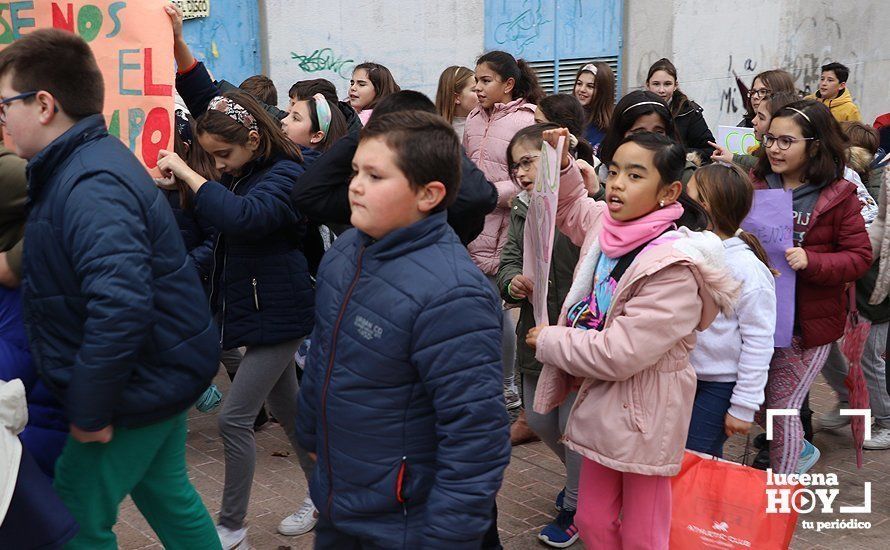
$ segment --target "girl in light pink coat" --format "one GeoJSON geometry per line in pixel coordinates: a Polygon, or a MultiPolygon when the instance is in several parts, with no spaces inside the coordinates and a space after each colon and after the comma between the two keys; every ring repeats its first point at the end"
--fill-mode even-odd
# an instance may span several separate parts
{"type": "MultiPolygon", "coordinates": [[[[468,114],[464,132],[463,143],[469,157],[495,186],[498,192],[498,203],[494,211],[486,216],[482,233],[467,247],[472,259],[488,277],[496,292],[500,293],[495,280],[500,261],[500,253],[507,241],[511,200],[521,191],[511,178],[507,152],[508,145],[517,131],[534,124],[535,102],[544,96],[535,74],[529,65],[522,59],[516,60],[511,54],[501,51],[491,51],[477,59],[474,90],[479,104],[468,114]]],[[[515,326],[509,314],[505,310],[502,350],[505,392],[508,408],[518,407],[521,403],[514,388],[515,326]]]]}
{"type": "MultiPolygon", "coordinates": [[[[565,432],[565,445],[583,456],[575,525],[589,548],[668,549],[671,511],[670,477],[679,473],[695,394],[696,378],[688,356],[696,341],[695,331],[707,328],[720,310],[729,308],[739,286],[726,272],[721,239],[703,230],[707,225],[707,214],[684,194],[680,179],[685,163],[685,149],[665,136],[645,132],[628,136],[610,160],[605,203],[589,200],[579,172],[569,157],[563,157],[556,224],[582,250],[573,282],[557,326],[532,328],[526,340],[544,365],[537,388],[534,410],[543,414],[559,405],[573,388],[579,389],[565,432]]],[[[562,129],[545,132],[545,139],[555,144],[562,129]]]]}

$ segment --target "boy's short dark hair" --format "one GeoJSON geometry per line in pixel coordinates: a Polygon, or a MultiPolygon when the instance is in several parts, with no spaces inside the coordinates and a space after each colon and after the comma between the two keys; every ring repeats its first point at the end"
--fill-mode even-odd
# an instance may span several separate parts
{"type": "Polygon", "coordinates": [[[419,111],[400,111],[372,118],[361,132],[361,140],[381,138],[395,153],[397,167],[404,173],[412,188],[418,189],[433,181],[443,182],[446,190],[445,198],[434,208],[433,212],[443,211],[453,203],[459,191],[461,172],[460,144],[452,126],[436,114],[419,111]]]}
{"type": "Polygon", "coordinates": [[[74,120],[79,120],[91,115],[102,113],[104,105],[104,79],[91,49],[83,39],[69,32],[56,29],[42,29],[31,32],[14,42],[0,53],[0,78],[11,72],[12,77],[11,86],[19,92],[46,91],[52,95],[62,111],[74,120]]]}
{"type": "Polygon", "coordinates": [[[837,62],[833,62],[822,66],[821,68],[821,72],[832,71],[835,75],[840,83],[846,83],[849,77],[849,68],[842,64],[837,62]]]}
{"type": "Polygon", "coordinates": [[[294,100],[305,101],[313,97],[316,93],[320,93],[329,101],[335,104],[338,102],[336,87],[329,80],[322,78],[306,80],[296,82],[289,90],[289,97],[294,100]]]}
{"type": "Polygon", "coordinates": [[[374,109],[371,117],[380,116],[396,112],[405,111],[421,111],[433,114],[437,113],[434,103],[425,95],[420,92],[412,90],[400,90],[381,99],[374,109]]]}
{"type": "Polygon", "coordinates": [[[266,105],[276,106],[278,103],[278,95],[277,90],[272,80],[268,77],[264,75],[254,75],[244,80],[239,86],[240,89],[266,105]]]}

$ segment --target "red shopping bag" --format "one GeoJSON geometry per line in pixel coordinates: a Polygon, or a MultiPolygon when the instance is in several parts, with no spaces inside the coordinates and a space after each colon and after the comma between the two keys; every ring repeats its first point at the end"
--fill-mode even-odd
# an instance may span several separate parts
{"type": "Polygon", "coordinates": [[[672,520],[669,546],[673,550],[711,549],[756,549],[760,550],[787,549],[795,531],[798,514],[791,508],[789,513],[767,513],[767,479],[766,472],[738,464],[701,456],[687,451],[680,472],[672,481],[672,520]]]}

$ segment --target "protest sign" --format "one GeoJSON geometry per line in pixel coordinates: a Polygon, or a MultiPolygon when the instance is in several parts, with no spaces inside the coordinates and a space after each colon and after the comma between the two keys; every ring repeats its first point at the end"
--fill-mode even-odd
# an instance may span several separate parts
{"type": "Polygon", "coordinates": [[[556,150],[545,141],[542,146],[538,170],[530,197],[529,206],[524,228],[523,274],[533,280],[533,291],[530,299],[534,310],[535,322],[537,326],[550,324],[547,308],[547,295],[555,227],[555,219],[558,201],[560,162],[566,138],[560,136],[556,150]]]}
{"type": "Polygon", "coordinates": [[[210,0],[172,0],[179,6],[183,13],[183,17],[185,20],[204,17],[209,17],[210,11],[210,0]]]}
{"type": "Polygon", "coordinates": [[[36,29],[53,28],[69,31],[82,37],[91,47],[104,77],[105,93],[104,115],[111,134],[120,138],[149,169],[156,169],[158,152],[162,149],[172,149],[174,64],[172,48],[173,41],[170,21],[164,10],[165,2],[161,0],[124,1],[102,0],[71,1],[29,0],[0,5],[0,49],[36,29]]]}
{"type": "Polygon", "coordinates": [[[776,280],[776,295],[777,307],[775,341],[775,347],[784,348],[790,347],[794,321],[796,276],[785,258],[785,251],[793,246],[793,228],[792,193],[781,190],[756,190],[753,203],[750,213],[742,223],[742,228],[758,237],[768,255],[772,267],[780,272],[776,280]]]}
{"type": "Polygon", "coordinates": [[[722,148],[734,154],[750,154],[748,149],[759,144],[754,134],[753,128],[749,128],[725,126],[718,126],[717,144],[722,148]]]}

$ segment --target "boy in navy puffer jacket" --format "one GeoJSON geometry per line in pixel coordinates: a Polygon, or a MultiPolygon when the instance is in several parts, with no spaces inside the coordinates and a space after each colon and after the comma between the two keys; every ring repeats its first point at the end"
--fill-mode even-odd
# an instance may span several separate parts
{"type": "Polygon", "coordinates": [[[319,456],[309,491],[321,515],[316,530],[316,548],[378,547],[383,548],[479,548],[491,524],[494,501],[510,456],[508,417],[503,406],[502,387],[500,302],[447,223],[445,209],[456,196],[460,175],[460,148],[455,134],[445,121],[429,113],[410,110],[373,118],[365,129],[352,163],[356,174],[349,187],[352,229],[343,234],[326,254],[319,270],[315,327],[301,393],[298,435],[301,445],[319,456]]]}

